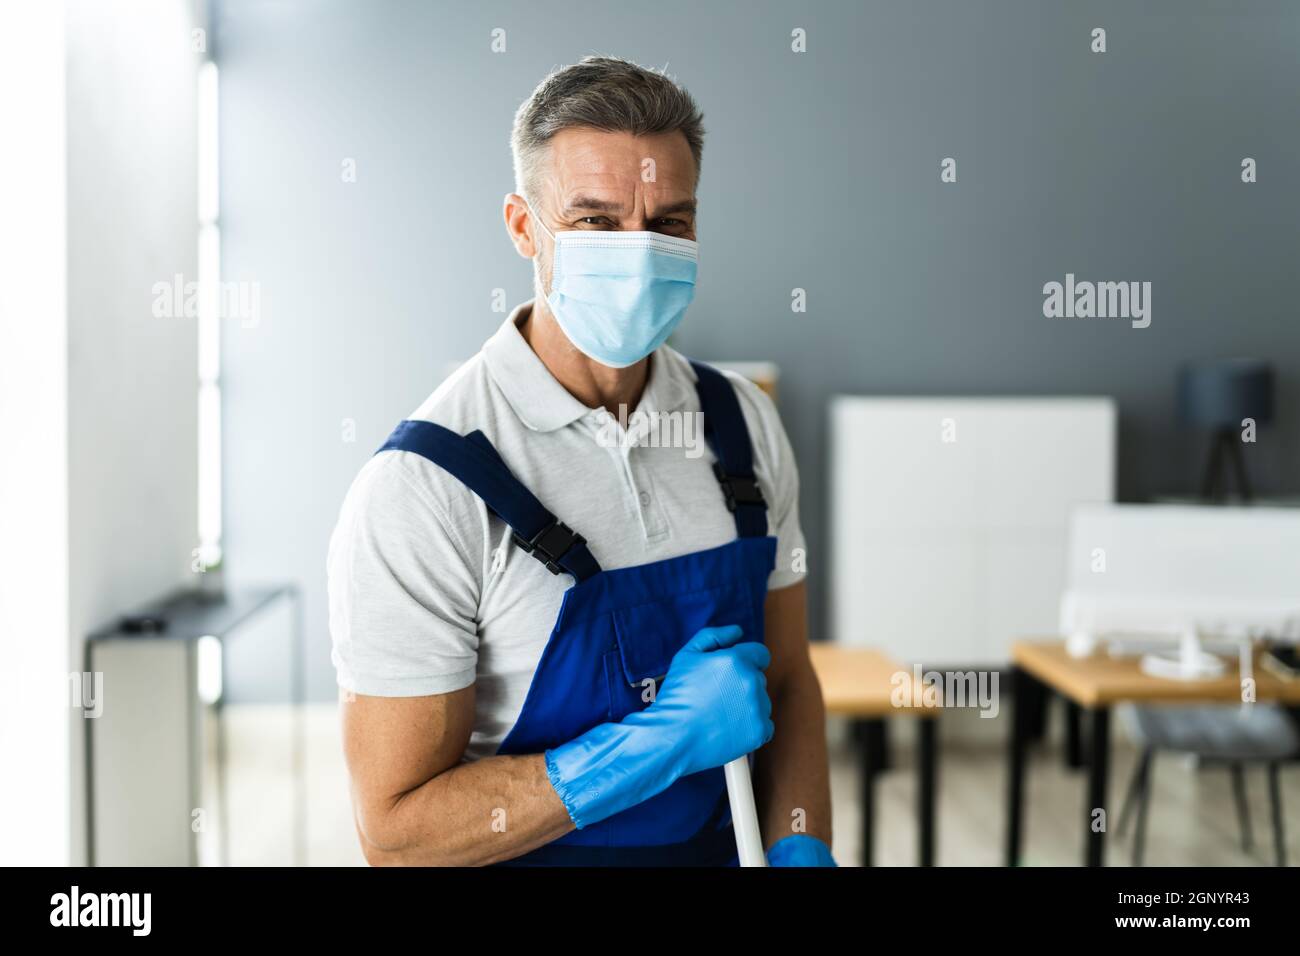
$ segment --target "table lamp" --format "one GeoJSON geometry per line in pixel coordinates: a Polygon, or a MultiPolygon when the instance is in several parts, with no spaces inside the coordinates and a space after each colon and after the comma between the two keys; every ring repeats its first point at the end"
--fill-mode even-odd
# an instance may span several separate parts
{"type": "Polygon", "coordinates": [[[1258,425],[1272,420],[1274,407],[1273,370],[1267,362],[1251,359],[1230,359],[1188,364],[1180,369],[1178,381],[1178,402],[1180,418],[1187,424],[1212,430],[1211,447],[1202,483],[1201,496],[1210,501],[1226,499],[1227,484],[1225,471],[1230,468],[1235,474],[1238,491],[1243,501],[1250,501],[1253,496],[1241,450],[1243,420],[1249,418],[1258,425]]]}

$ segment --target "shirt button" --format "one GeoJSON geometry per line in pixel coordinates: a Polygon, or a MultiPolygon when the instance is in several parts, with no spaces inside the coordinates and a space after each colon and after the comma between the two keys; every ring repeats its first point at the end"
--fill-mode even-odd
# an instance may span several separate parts
{"type": "Polygon", "coordinates": [[[639,495],[640,504],[644,507],[650,506],[650,496],[648,492],[642,491],[639,495]]]}

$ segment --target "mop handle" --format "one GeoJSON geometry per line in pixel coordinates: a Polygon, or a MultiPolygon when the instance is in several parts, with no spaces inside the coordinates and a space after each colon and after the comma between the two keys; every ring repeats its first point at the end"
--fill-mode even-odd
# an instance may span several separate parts
{"type": "Polygon", "coordinates": [[[739,863],[743,867],[767,867],[759,825],[747,755],[726,763],[724,770],[733,825],[736,839],[739,863]]]}

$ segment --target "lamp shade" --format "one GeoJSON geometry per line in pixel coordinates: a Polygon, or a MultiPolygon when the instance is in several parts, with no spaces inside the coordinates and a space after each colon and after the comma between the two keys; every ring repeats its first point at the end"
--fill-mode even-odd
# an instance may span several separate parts
{"type": "Polygon", "coordinates": [[[1179,414],[1183,421],[1194,426],[1210,428],[1240,428],[1243,419],[1251,417],[1257,424],[1272,420],[1274,409],[1273,372],[1271,366],[1262,360],[1244,359],[1231,360],[1187,364],[1180,369],[1178,387],[1179,414]]]}

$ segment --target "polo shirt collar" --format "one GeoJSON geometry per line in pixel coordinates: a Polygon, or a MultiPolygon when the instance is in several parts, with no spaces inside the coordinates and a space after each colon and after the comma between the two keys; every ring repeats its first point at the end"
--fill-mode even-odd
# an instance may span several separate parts
{"type": "MultiPolygon", "coordinates": [[[[533,303],[529,300],[517,306],[482,348],[486,366],[495,384],[499,387],[519,419],[531,430],[546,432],[564,427],[592,412],[557,381],[520,333],[518,323],[533,303]]],[[[651,361],[647,383],[638,407],[641,411],[670,411],[683,406],[695,378],[688,362],[672,349],[665,346],[655,351],[651,361]]]]}
{"type": "Polygon", "coordinates": [[[533,303],[529,300],[517,306],[483,348],[485,362],[490,375],[522,422],[530,429],[545,432],[559,429],[579,419],[591,411],[559,384],[520,333],[517,323],[533,303]]]}

